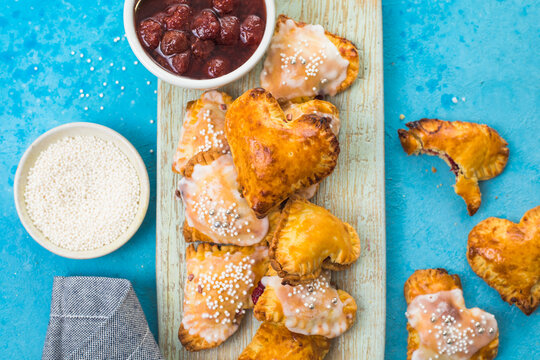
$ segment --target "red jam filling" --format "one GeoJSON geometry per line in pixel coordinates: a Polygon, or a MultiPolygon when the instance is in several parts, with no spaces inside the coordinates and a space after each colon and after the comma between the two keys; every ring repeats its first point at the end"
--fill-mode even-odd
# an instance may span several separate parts
{"type": "Polygon", "coordinates": [[[263,293],[265,289],[265,287],[260,281],[257,286],[253,291],[251,295],[251,297],[254,305],[255,304],[257,303],[259,298],[263,293]]]}
{"type": "Polygon", "coordinates": [[[262,40],[266,22],[265,0],[141,0],[136,9],[136,21],[139,40],[149,55],[159,64],[168,71],[194,79],[206,79],[219,77],[231,72],[246,62],[252,55],[262,40]]]}
{"type": "Polygon", "coordinates": [[[450,156],[445,153],[439,153],[435,151],[429,150],[425,150],[425,153],[432,155],[444,157],[449,163],[451,166],[451,171],[456,175],[454,176],[458,176],[460,170],[459,166],[450,156]]]}

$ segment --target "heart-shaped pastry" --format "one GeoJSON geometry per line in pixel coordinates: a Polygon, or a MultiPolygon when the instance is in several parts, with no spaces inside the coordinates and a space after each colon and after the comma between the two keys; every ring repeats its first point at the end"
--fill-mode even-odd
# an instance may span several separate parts
{"type": "Polygon", "coordinates": [[[234,246],[219,246],[201,242],[196,249],[192,243],[186,250],[186,257],[187,277],[184,290],[183,317],[178,333],[179,340],[188,351],[197,351],[212,348],[221,344],[237,331],[247,308],[251,308],[251,293],[259,282],[268,267],[267,262],[267,248],[263,246],[238,247],[234,246]]]}
{"type": "Polygon", "coordinates": [[[517,224],[505,219],[501,219],[493,217],[485,220],[476,225],[469,234],[467,255],[468,261],[473,271],[492,287],[499,292],[503,300],[510,304],[514,304],[526,314],[530,315],[538,306],[540,302],[540,205],[526,212],[521,221],[517,224]]]}
{"type": "Polygon", "coordinates": [[[339,152],[339,146],[337,138],[330,127],[331,118],[312,114],[307,114],[288,122],[284,113],[276,99],[264,89],[258,88],[248,91],[233,102],[226,114],[226,134],[238,173],[238,180],[247,201],[258,216],[263,217],[275,206],[283,201],[296,191],[310,186],[320,181],[331,173],[336,165],[339,152]]]}
{"type": "Polygon", "coordinates": [[[407,360],[416,359],[440,359],[449,360],[456,359],[489,360],[494,359],[498,353],[499,337],[498,325],[494,316],[478,308],[466,308],[460,278],[456,275],[451,275],[444,269],[424,269],[415,271],[406,282],[404,286],[405,299],[408,305],[406,315],[408,320],[407,327],[408,333],[407,360]]]}
{"type": "Polygon", "coordinates": [[[405,152],[409,155],[429,154],[439,156],[450,166],[456,177],[455,192],[464,199],[469,215],[473,216],[481,205],[481,194],[478,181],[488,180],[500,174],[506,166],[509,154],[508,144],[495,130],[485,125],[459,121],[445,121],[437,119],[420,119],[422,120],[407,123],[408,130],[399,129],[398,132],[401,144],[405,152]]]}
{"type": "Polygon", "coordinates": [[[279,324],[263,322],[255,334],[250,344],[242,352],[238,360],[272,360],[276,359],[299,360],[322,360],[328,352],[330,347],[331,341],[323,336],[312,336],[293,333],[284,326],[279,324]]]}
{"type": "Polygon", "coordinates": [[[276,23],[275,32],[268,50],[260,80],[262,86],[272,93],[277,99],[292,99],[300,97],[311,97],[319,95],[335,95],[349,87],[355,81],[359,74],[360,60],[358,51],[351,41],[326,31],[322,26],[297,22],[284,15],[280,15],[276,23]]]}
{"type": "Polygon", "coordinates": [[[186,220],[183,227],[183,234],[186,242],[200,241],[221,244],[230,244],[242,246],[247,246],[257,244],[267,235],[269,228],[269,221],[267,217],[259,219],[242,196],[238,189],[237,174],[230,154],[222,154],[216,150],[199,153],[190,160],[184,170],[184,176],[179,182],[178,188],[185,206],[185,216],[186,220]]]}
{"type": "Polygon", "coordinates": [[[276,275],[275,271],[270,270],[261,280],[259,287],[265,287],[262,293],[256,301],[254,309],[254,316],[260,321],[271,322],[284,325],[292,332],[305,335],[323,336],[327,338],[334,338],[344,333],[355,323],[357,306],[353,297],[345,291],[336,289],[330,284],[331,271],[325,271],[318,277],[307,283],[294,286],[282,284],[282,279],[276,275]]]}
{"type": "Polygon", "coordinates": [[[269,246],[269,254],[270,262],[284,283],[293,284],[304,283],[320,276],[322,269],[339,270],[347,268],[359,258],[361,245],[358,234],[350,224],[343,222],[324,208],[299,197],[292,197],[286,204],[280,215],[280,219],[269,246]]]}
{"type": "Polygon", "coordinates": [[[213,150],[217,151],[221,154],[227,153],[229,149],[224,133],[225,115],[227,108],[232,102],[232,98],[227,93],[211,90],[202,94],[200,99],[188,102],[180,134],[180,139],[174,157],[172,169],[175,173],[183,174],[186,166],[192,157],[202,152],[213,150]]]}

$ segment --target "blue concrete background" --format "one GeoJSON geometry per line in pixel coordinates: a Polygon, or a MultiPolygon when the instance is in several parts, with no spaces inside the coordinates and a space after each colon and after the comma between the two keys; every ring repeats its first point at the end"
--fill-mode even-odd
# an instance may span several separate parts
{"type": "MultiPolygon", "coordinates": [[[[36,359],[40,356],[48,320],[52,280],[54,275],[92,275],[122,277],[132,281],[153,332],[157,335],[155,280],[155,217],[156,79],[137,62],[124,37],[121,0],[5,0],[0,3],[0,171],[0,232],[0,352],[2,358],[36,359]],[[44,131],[61,124],[74,121],[92,121],[111,127],[126,136],[140,152],[147,165],[154,190],[147,218],[137,235],[118,251],[100,259],[79,261],[65,259],[49,253],[31,239],[20,224],[13,205],[12,187],[17,164],[27,146],[44,131]]],[[[417,268],[443,267],[461,276],[468,305],[481,307],[495,314],[501,330],[500,360],[540,359],[540,324],[538,312],[528,317],[501,301],[498,295],[471,271],[465,259],[467,233],[476,223],[492,215],[518,221],[525,211],[540,204],[540,26],[540,6],[536,0],[494,1],[403,1],[383,0],[385,83],[387,227],[387,331],[386,360],[403,359],[406,351],[405,308],[402,292],[403,281],[417,268]],[[463,200],[452,192],[453,177],[442,160],[429,157],[406,157],[395,134],[405,123],[422,117],[437,117],[450,120],[467,120],[486,123],[498,130],[510,145],[510,161],[503,175],[482,184],[483,204],[475,217],[468,217],[463,200]]]]}

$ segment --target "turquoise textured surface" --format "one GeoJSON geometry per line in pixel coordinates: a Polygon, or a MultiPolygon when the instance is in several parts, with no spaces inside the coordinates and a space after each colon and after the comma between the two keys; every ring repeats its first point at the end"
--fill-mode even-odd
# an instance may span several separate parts
{"type": "MultiPolygon", "coordinates": [[[[132,281],[153,332],[157,334],[155,279],[155,213],[156,79],[137,62],[124,37],[121,1],[89,0],[5,0],[0,3],[0,102],[0,213],[0,330],[0,353],[2,358],[35,359],[40,357],[48,320],[53,275],[89,275],[123,277],[132,281]],[[79,261],[61,258],[46,251],[30,238],[18,220],[13,202],[12,187],[17,164],[27,146],[46,130],[72,121],[90,121],[108,126],[126,136],[140,152],[147,165],[152,185],[151,203],[144,224],[134,238],[118,251],[100,259],[79,261]]],[[[498,295],[471,271],[465,257],[467,234],[476,223],[492,215],[518,221],[525,211],[540,204],[540,26],[540,4],[535,0],[477,1],[383,1],[385,79],[387,228],[387,320],[386,359],[404,359],[406,350],[405,303],[402,293],[403,282],[417,268],[443,267],[461,276],[468,305],[481,307],[497,316],[501,331],[500,360],[540,359],[540,316],[538,312],[528,317],[502,301],[498,295]],[[482,184],[483,203],[476,216],[468,217],[463,200],[452,192],[453,176],[441,159],[430,157],[406,157],[400,146],[396,131],[406,123],[424,117],[481,122],[494,127],[510,144],[510,160],[504,174],[482,184]]]]}

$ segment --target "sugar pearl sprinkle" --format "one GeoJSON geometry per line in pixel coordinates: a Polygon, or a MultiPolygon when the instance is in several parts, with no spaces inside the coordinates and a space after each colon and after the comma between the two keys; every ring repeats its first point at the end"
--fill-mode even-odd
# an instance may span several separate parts
{"type": "MultiPolygon", "coordinates": [[[[331,288],[330,281],[330,273],[323,273],[322,275],[306,285],[300,284],[296,286],[288,286],[288,291],[287,296],[292,297],[301,298],[303,303],[304,310],[314,310],[318,307],[326,309],[330,309],[338,304],[339,300],[337,297],[328,298],[325,294],[331,288]],[[321,301],[325,301],[328,300],[328,302],[321,303],[321,301]]],[[[302,311],[297,308],[296,313],[300,313],[302,311]]]]}
{"type": "Polygon", "coordinates": [[[216,323],[227,324],[236,323],[236,316],[245,314],[244,308],[248,299],[248,291],[245,289],[251,290],[255,285],[254,281],[255,275],[252,270],[256,260],[249,256],[243,256],[238,262],[238,255],[233,255],[227,251],[224,257],[213,257],[207,258],[203,264],[199,265],[197,275],[189,274],[188,281],[194,281],[193,292],[185,300],[186,305],[199,305],[203,304],[206,308],[201,314],[202,319],[213,321],[216,323]],[[225,266],[220,266],[223,262],[225,266]]]}
{"type": "MultiPolygon", "coordinates": [[[[196,152],[202,152],[207,151],[213,148],[220,150],[224,153],[227,153],[224,149],[226,145],[225,140],[224,130],[215,131],[215,126],[212,122],[212,111],[209,109],[204,109],[202,115],[203,113],[203,122],[206,126],[200,130],[199,134],[205,142],[198,147],[196,152]]],[[[195,136],[193,140],[197,140],[199,136],[195,136]]]]}
{"type": "Polygon", "coordinates": [[[138,210],[140,198],[140,183],[135,169],[125,154],[114,143],[91,136],[65,137],[40,153],[34,165],[29,171],[25,193],[25,200],[28,213],[35,226],[54,244],[65,249],[80,251],[95,249],[110,244],[129,228],[138,210]]]}
{"type": "MultiPolygon", "coordinates": [[[[217,235],[224,237],[235,237],[239,235],[239,230],[250,225],[250,221],[243,221],[239,212],[237,203],[232,203],[227,206],[223,200],[213,200],[208,194],[207,190],[203,190],[197,202],[195,202],[193,206],[198,218],[202,222],[206,222],[217,235]]],[[[206,186],[206,181],[204,183],[206,186]]]]}
{"type": "MultiPolygon", "coordinates": [[[[307,80],[311,77],[315,77],[319,75],[319,67],[324,64],[327,57],[324,46],[319,50],[314,52],[310,50],[310,43],[306,40],[300,40],[293,49],[293,54],[289,56],[285,53],[280,53],[281,64],[281,68],[285,73],[290,74],[292,68],[298,69],[299,66],[303,67],[304,75],[304,80],[307,80]]],[[[324,78],[320,81],[321,85],[325,84],[328,80],[324,78]]],[[[313,92],[318,92],[318,87],[313,87],[313,92]]],[[[286,81],[282,81],[282,85],[286,85],[286,81]]],[[[287,47],[291,47],[290,43],[287,47]]]]}
{"type": "MultiPolygon", "coordinates": [[[[480,321],[472,319],[470,325],[460,323],[454,316],[447,313],[439,307],[436,311],[430,314],[429,319],[432,324],[432,328],[428,332],[434,335],[437,340],[437,350],[438,354],[428,359],[439,359],[439,355],[453,356],[457,354],[468,355],[472,355],[471,351],[471,347],[474,343],[474,338],[483,334],[487,331],[492,335],[496,330],[492,328],[486,329],[485,326],[487,323],[485,316],[482,315],[480,321]]],[[[419,307],[422,312],[427,314],[426,306],[420,303],[419,307]]],[[[407,312],[405,316],[411,316],[407,312]]]]}

